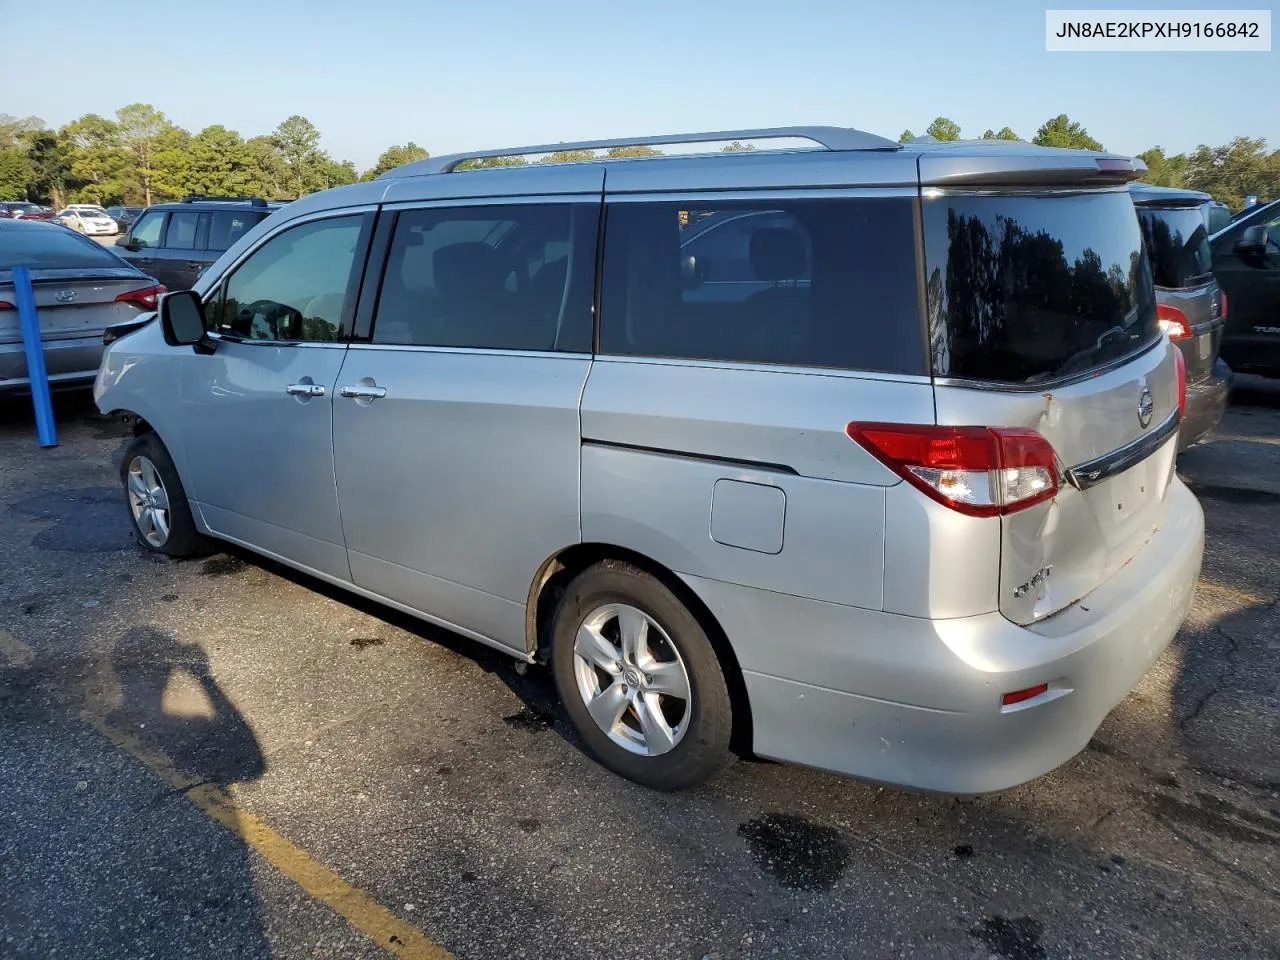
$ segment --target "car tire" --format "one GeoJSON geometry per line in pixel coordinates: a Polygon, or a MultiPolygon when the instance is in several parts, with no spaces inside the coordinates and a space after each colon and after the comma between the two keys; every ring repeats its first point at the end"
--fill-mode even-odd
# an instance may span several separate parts
{"type": "Polygon", "coordinates": [[[590,754],[610,770],[647,787],[668,792],[685,789],[705,781],[733,760],[730,746],[733,718],[729,691],[721,664],[704,628],[677,596],[658,579],[633,565],[605,560],[580,573],[566,587],[553,617],[551,651],[553,673],[564,708],[590,754]]]}
{"type": "Polygon", "coordinates": [[[120,471],[128,505],[130,521],[137,541],[144,549],[176,558],[186,558],[204,555],[213,551],[213,543],[196,528],[182,483],[168,451],[155,433],[147,433],[134,439],[124,453],[120,471]]]}

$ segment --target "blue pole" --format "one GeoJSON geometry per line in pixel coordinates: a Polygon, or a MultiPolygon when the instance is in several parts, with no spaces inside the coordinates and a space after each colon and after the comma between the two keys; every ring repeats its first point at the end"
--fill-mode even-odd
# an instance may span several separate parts
{"type": "Polygon", "coordinates": [[[28,266],[16,266],[11,270],[15,289],[16,299],[24,345],[30,389],[34,407],[38,440],[41,447],[57,447],[57,436],[32,284],[28,266]]]}

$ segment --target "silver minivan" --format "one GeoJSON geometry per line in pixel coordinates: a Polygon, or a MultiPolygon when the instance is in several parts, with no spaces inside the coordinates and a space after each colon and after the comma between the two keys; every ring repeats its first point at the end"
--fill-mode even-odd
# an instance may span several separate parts
{"type": "Polygon", "coordinates": [[[1185,368],[1158,322],[1151,272],[1127,183],[1146,169],[1125,157],[1000,142],[905,144],[842,128],[777,128],[505,149],[417,161],[377,179],[308,196],[271,215],[223,255],[191,290],[165,296],[156,321],[117,338],[107,350],[95,387],[100,410],[131,415],[137,433],[121,466],[131,517],[143,547],[181,558],[227,540],[552,670],[566,713],[588,750],[611,770],[657,789],[693,786],[743,752],[915,788],[961,793],[1001,790],[1047,772],[1076,754],[1172,639],[1190,605],[1203,550],[1203,512],[1174,470],[1185,368]],[[810,140],[813,148],[693,153],[467,170],[489,157],[784,137],[810,140]]]}

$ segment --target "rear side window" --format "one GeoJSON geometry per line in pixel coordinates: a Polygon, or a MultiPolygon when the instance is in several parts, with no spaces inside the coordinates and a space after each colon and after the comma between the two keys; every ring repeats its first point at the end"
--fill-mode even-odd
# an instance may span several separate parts
{"type": "Polygon", "coordinates": [[[167,248],[194,249],[196,245],[196,233],[199,217],[199,213],[195,211],[175,211],[171,215],[164,243],[167,248]]]}
{"type": "Polygon", "coordinates": [[[852,198],[707,202],[615,202],[607,212],[601,298],[600,351],[605,354],[826,367],[911,374],[927,374],[919,313],[913,222],[914,201],[908,198],[852,198]]]}
{"type": "Polygon", "coordinates": [[[135,223],[130,232],[130,240],[134,243],[144,247],[157,247],[159,243],[165,216],[163,212],[156,211],[144,215],[135,223]]]}
{"type": "Polygon", "coordinates": [[[1078,374],[1120,359],[1152,343],[1158,335],[1151,273],[1136,215],[1127,191],[1054,195],[939,195],[924,200],[926,277],[934,374],[940,376],[1010,383],[1035,383],[1078,374]]]}
{"type": "Polygon", "coordinates": [[[263,217],[238,210],[237,212],[215,212],[210,215],[210,225],[207,245],[207,249],[219,252],[227,250],[245,233],[260,221],[263,217]]]}
{"type": "Polygon", "coordinates": [[[538,204],[432,208],[400,212],[389,250],[372,335],[373,342],[382,344],[523,350],[589,351],[591,347],[591,308],[599,204],[538,204]]]}
{"type": "Polygon", "coordinates": [[[1212,279],[1210,251],[1205,213],[1198,207],[1159,208],[1140,204],[1137,210],[1151,264],[1154,283],[1158,286],[1169,288],[1181,288],[1201,285],[1212,279]]]}
{"type": "Polygon", "coordinates": [[[32,223],[10,227],[0,226],[0,269],[7,269],[13,266],[26,266],[32,269],[121,268],[126,266],[119,257],[94,241],[59,226],[32,223]]]}

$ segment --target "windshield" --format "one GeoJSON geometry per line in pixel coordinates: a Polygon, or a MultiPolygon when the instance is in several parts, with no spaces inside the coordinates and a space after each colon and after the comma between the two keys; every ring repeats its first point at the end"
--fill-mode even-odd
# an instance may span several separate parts
{"type": "Polygon", "coordinates": [[[934,374],[940,376],[1012,383],[1035,383],[1077,374],[1121,358],[1150,344],[1158,336],[1151,274],[1133,206],[1126,191],[1050,195],[943,195],[927,198],[923,203],[927,287],[934,374]]]}
{"type": "Polygon", "coordinates": [[[1137,209],[1151,265],[1154,282],[1158,287],[1181,288],[1201,285],[1211,279],[1211,259],[1205,215],[1199,207],[1162,208],[1139,205],[1137,209]]]}

